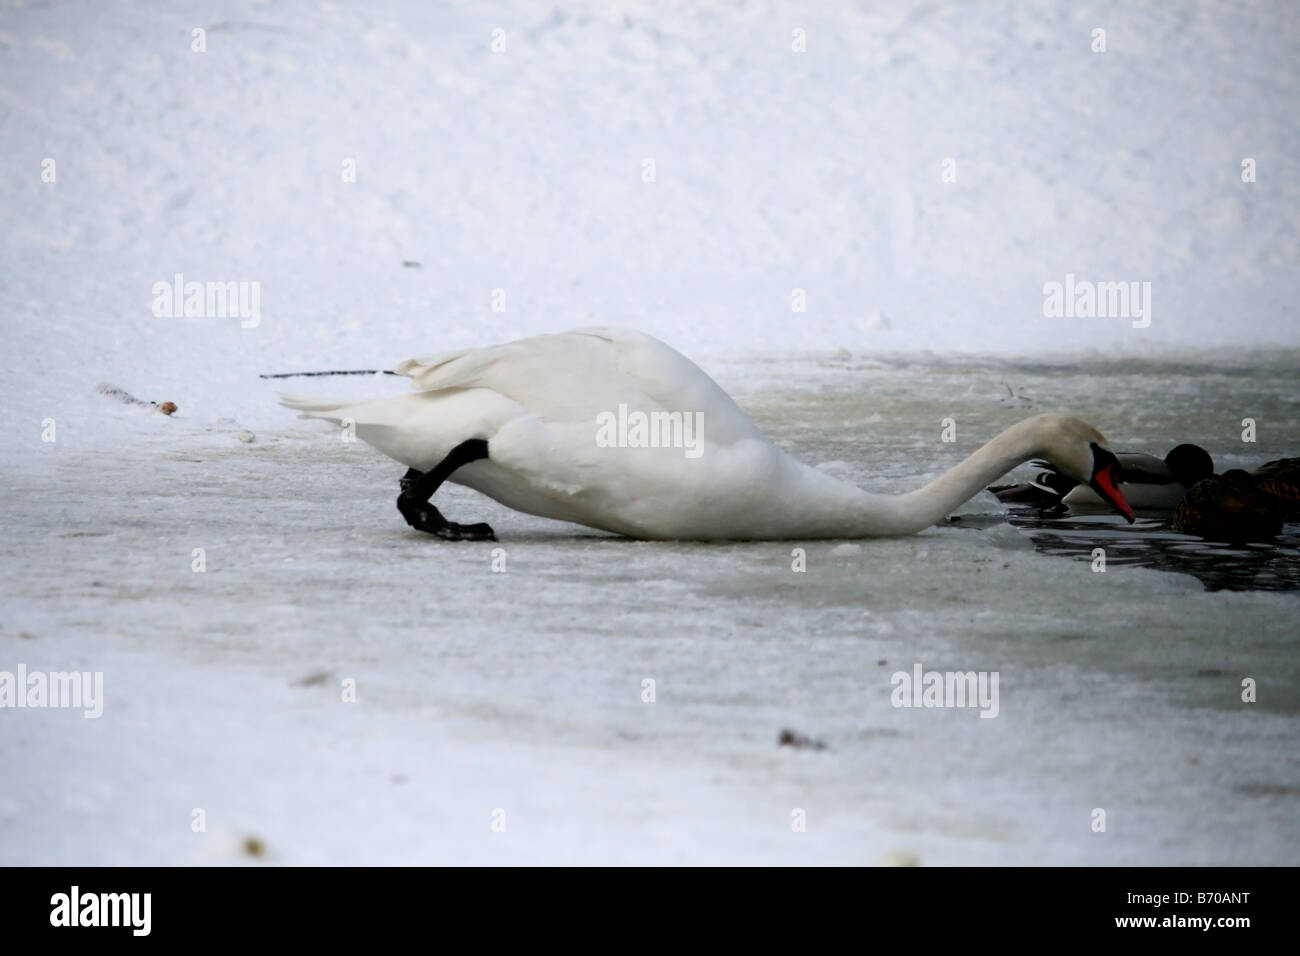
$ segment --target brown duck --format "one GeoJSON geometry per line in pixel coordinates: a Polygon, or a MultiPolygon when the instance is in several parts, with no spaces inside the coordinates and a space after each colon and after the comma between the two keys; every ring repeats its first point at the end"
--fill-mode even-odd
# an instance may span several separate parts
{"type": "Polygon", "coordinates": [[[1284,522],[1300,517],[1300,457],[1269,462],[1252,474],[1237,468],[1194,484],[1175,510],[1172,525],[1175,531],[1193,534],[1210,539],[1232,542],[1267,541],[1280,533],[1284,522]]]}

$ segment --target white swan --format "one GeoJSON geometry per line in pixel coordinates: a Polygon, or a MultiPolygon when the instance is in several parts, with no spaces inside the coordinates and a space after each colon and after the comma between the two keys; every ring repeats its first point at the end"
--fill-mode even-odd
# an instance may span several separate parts
{"type": "Polygon", "coordinates": [[[869,493],[799,462],[771,444],[720,387],[689,359],[651,336],[624,328],[588,328],[402,362],[395,371],[410,377],[417,392],[358,403],[281,395],[281,402],[311,418],[354,423],[356,435],[409,469],[398,504],[411,526],[449,538],[491,538],[487,525],[460,526],[446,521],[427,500],[444,479],[468,486],[518,511],[646,539],[811,539],[907,535],[930,526],[1014,467],[1031,458],[1046,458],[1064,473],[1094,488],[1131,521],[1133,513],[1115,486],[1116,463],[1101,434],[1080,420],[1042,414],[1011,426],[950,471],[916,492],[895,496],[869,493]],[[638,413],[665,429],[665,445],[680,437],[677,447],[625,447],[649,436],[637,429],[638,413]],[[702,439],[695,448],[685,447],[690,423],[702,423],[702,439]],[[628,422],[626,435],[611,424],[628,422]]]}

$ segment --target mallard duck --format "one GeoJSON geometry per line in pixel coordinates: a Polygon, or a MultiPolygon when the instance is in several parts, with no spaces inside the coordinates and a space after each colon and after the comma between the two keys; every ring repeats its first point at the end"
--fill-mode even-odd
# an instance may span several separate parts
{"type": "MultiPolygon", "coordinates": [[[[1143,453],[1122,452],[1115,454],[1121,468],[1119,485],[1131,507],[1141,510],[1173,510],[1194,483],[1213,475],[1213,459],[1203,448],[1193,444],[1179,444],[1162,459],[1143,453]]],[[[1046,467],[1030,481],[1019,485],[989,488],[999,499],[1008,503],[1026,504],[1038,507],[1051,507],[1062,504],[1073,507],[1103,507],[1108,504],[1088,485],[1077,481],[1046,463],[1038,463],[1046,467]]]]}
{"type": "Polygon", "coordinates": [[[1174,512],[1172,527],[1177,531],[1229,542],[1253,542],[1269,540],[1281,532],[1284,521],[1300,516],[1300,457],[1269,462],[1251,474],[1238,468],[1203,480],[1192,487],[1174,512]]]}

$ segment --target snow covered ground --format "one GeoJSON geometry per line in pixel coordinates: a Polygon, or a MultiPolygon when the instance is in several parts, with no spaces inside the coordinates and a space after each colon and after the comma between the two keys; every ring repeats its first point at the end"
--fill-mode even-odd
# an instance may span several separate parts
{"type": "MultiPolygon", "coordinates": [[[[1187,575],[1045,557],[1015,528],[991,518],[898,541],[808,544],[806,573],[791,571],[791,544],[704,545],[632,543],[511,513],[461,488],[447,489],[449,517],[492,522],[501,543],[449,547],[407,530],[392,505],[400,467],[276,407],[262,371],[387,366],[412,355],[596,322],[640,326],[700,360],[783,447],[874,489],[914,488],[1022,414],[1067,409],[1098,425],[1116,446],[1161,451],[1198,440],[1227,468],[1300,452],[1297,73],[1300,15],[1292,4],[816,4],[479,4],[10,4],[0,9],[0,318],[3,323],[0,670],[103,671],[105,712],[0,708],[0,863],[193,863],[250,860],[239,841],[256,835],[271,862],[875,862],[896,851],[928,863],[1292,863],[1300,859],[1300,686],[1294,593],[1211,592],[1187,575]],[[914,666],[1000,672],[1000,713],[893,708],[889,676],[914,666]],[[1151,283],[1151,320],[1045,318],[1044,286],[1064,279],[1151,283]],[[258,282],[258,319],[156,316],[155,283],[258,282]],[[111,402],[93,390],[102,381],[181,408],[174,418],[111,402]],[[825,743],[824,749],[777,746],[783,728],[825,743]],[[1258,703],[1241,703],[1242,678],[1259,680],[1258,703]],[[944,416],[957,418],[958,442],[938,441],[944,416]],[[1240,442],[1242,418],[1258,421],[1259,442],[1240,442]]],[[[294,391],[379,395],[400,381],[294,380],[294,391]]],[[[962,510],[1000,516],[991,497],[962,510]]]]}

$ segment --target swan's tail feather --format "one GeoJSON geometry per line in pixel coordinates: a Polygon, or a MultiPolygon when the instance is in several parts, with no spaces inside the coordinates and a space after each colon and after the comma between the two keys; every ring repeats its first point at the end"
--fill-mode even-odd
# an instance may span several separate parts
{"type": "Polygon", "coordinates": [[[348,429],[348,441],[354,436],[404,465],[426,471],[444,458],[455,444],[465,440],[465,432],[455,429],[448,434],[445,421],[462,422],[467,420],[467,412],[457,394],[430,396],[423,392],[411,392],[394,396],[360,401],[349,401],[281,393],[279,399],[281,404],[300,413],[299,418],[323,420],[348,429]]]}
{"type": "Polygon", "coordinates": [[[279,393],[280,404],[284,406],[301,412],[299,418],[315,418],[338,422],[343,416],[336,414],[340,410],[346,408],[354,403],[350,401],[341,401],[315,396],[307,396],[279,393]]]}
{"type": "Polygon", "coordinates": [[[507,345],[473,350],[461,350],[406,360],[395,367],[396,374],[409,377],[414,387],[421,390],[437,390],[459,387],[468,387],[478,383],[480,378],[499,358],[502,352],[511,346],[507,345]]]}

